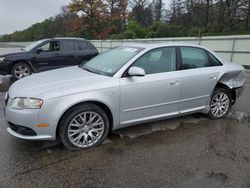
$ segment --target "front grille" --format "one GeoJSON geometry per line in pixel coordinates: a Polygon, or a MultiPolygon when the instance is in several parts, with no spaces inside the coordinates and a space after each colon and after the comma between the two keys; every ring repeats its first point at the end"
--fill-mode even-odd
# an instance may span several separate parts
{"type": "Polygon", "coordinates": [[[16,125],[12,123],[9,122],[9,127],[14,131],[22,135],[27,136],[35,136],[37,135],[35,131],[30,128],[22,126],[16,125]]]}

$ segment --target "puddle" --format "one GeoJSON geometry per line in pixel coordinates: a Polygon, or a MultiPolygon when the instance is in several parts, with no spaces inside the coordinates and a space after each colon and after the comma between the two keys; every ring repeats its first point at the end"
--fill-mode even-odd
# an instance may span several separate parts
{"type": "Polygon", "coordinates": [[[129,127],[119,130],[115,131],[115,135],[116,134],[121,138],[125,137],[125,136],[131,139],[150,134],[154,132],[161,131],[173,130],[177,129],[180,125],[181,124],[177,121],[169,120],[165,121],[161,121],[157,122],[144,124],[140,125],[136,125],[131,127],[129,127]]]}
{"type": "Polygon", "coordinates": [[[227,182],[229,178],[226,174],[222,173],[218,173],[211,172],[207,173],[207,177],[211,179],[216,179],[214,180],[221,181],[222,183],[226,183],[227,182]]]}
{"type": "MultiPolygon", "coordinates": [[[[148,123],[125,128],[117,130],[109,134],[107,138],[103,141],[102,145],[105,145],[117,142],[118,141],[126,138],[133,139],[137,138],[141,136],[149,135],[156,132],[163,131],[172,131],[178,129],[178,128],[183,126],[183,124],[194,124],[199,123],[202,119],[203,116],[199,116],[199,118],[198,119],[196,114],[194,118],[194,116],[189,116],[176,118],[148,123]]],[[[56,141],[50,141],[44,142],[42,147],[41,150],[45,150],[49,153],[51,153],[53,149],[63,147],[61,142],[58,140],[56,141]]]]}
{"type": "Polygon", "coordinates": [[[162,131],[172,131],[177,129],[185,124],[196,124],[205,119],[204,115],[195,114],[195,115],[181,117],[177,117],[172,119],[163,120],[150,123],[140,124],[142,125],[137,125],[129,127],[115,131],[115,134],[119,136],[118,137],[122,138],[125,136],[131,139],[133,139],[142,136],[151,134],[155,132],[162,131]]]}

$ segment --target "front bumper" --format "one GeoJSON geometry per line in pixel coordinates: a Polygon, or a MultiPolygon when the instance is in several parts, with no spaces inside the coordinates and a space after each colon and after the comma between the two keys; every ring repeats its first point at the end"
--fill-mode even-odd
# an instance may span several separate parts
{"type": "Polygon", "coordinates": [[[8,133],[9,133],[13,136],[21,139],[30,140],[55,140],[53,139],[52,138],[52,137],[48,135],[44,135],[30,136],[26,136],[18,133],[13,130],[9,127],[7,129],[8,133]]]}
{"type": "Polygon", "coordinates": [[[6,75],[10,74],[10,62],[6,61],[0,61],[0,75],[6,75]]]}
{"type": "Polygon", "coordinates": [[[5,118],[8,126],[7,131],[12,135],[18,138],[29,140],[56,140],[55,135],[56,129],[50,126],[45,128],[46,127],[39,127],[36,125],[44,123],[49,123],[45,120],[40,120],[38,119],[39,115],[39,109],[29,109],[19,110],[11,108],[10,108],[7,103],[7,106],[5,106],[5,118]]]}
{"type": "Polygon", "coordinates": [[[8,122],[9,128],[15,132],[21,134],[19,135],[30,136],[35,136],[37,135],[35,131],[30,128],[22,126],[16,125],[12,123],[8,122]]]}

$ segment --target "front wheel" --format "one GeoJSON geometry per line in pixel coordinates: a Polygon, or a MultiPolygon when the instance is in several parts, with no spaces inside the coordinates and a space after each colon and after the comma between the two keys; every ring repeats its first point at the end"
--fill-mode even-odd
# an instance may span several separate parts
{"type": "Polygon", "coordinates": [[[208,116],[212,119],[218,119],[227,117],[227,116],[231,109],[232,103],[232,98],[230,93],[227,89],[221,88],[217,88],[215,89],[210,102],[210,110],[208,114],[208,116]]]}
{"type": "Polygon", "coordinates": [[[16,64],[12,67],[11,72],[12,76],[16,79],[18,79],[28,76],[32,74],[32,71],[29,65],[25,63],[18,63],[16,64]]]}
{"type": "Polygon", "coordinates": [[[82,104],[71,109],[64,115],[60,124],[59,131],[59,135],[63,144],[64,144],[67,149],[73,150],[77,150],[90,148],[99,145],[105,139],[108,134],[109,128],[109,120],[106,114],[102,109],[97,106],[93,104],[82,104]]]}

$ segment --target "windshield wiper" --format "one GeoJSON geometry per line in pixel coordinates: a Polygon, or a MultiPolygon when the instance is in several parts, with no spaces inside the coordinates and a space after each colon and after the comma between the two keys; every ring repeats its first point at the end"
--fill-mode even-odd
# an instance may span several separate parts
{"type": "Polygon", "coordinates": [[[107,76],[108,75],[104,72],[93,69],[85,66],[80,67],[84,70],[85,70],[92,73],[103,75],[107,76]]]}
{"type": "Polygon", "coordinates": [[[99,74],[99,72],[90,68],[83,66],[82,69],[87,71],[90,72],[94,73],[99,74]]]}

